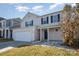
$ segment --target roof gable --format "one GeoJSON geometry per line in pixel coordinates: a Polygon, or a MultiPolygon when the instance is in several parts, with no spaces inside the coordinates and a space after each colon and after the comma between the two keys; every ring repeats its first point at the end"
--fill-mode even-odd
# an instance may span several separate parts
{"type": "Polygon", "coordinates": [[[39,17],[39,16],[33,13],[29,12],[23,17],[23,19],[27,17],[34,16],[39,17]]]}

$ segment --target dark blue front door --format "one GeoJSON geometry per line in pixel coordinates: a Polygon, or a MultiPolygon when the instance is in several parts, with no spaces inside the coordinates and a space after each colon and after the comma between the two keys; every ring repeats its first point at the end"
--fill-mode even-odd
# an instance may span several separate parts
{"type": "Polygon", "coordinates": [[[0,29],[0,39],[2,37],[1,34],[2,33],[0,29]]]}
{"type": "Polygon", "coordinates": [[[46,28],[44,31],[44,40],[47,40],[48,38],[48,33],[46,28]]]}

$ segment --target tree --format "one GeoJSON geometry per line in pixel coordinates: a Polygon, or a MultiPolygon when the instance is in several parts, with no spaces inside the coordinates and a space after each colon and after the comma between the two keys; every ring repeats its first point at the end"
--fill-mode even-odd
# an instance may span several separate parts
{"type": "Polygon", "coordinates": [[[63,31],[64,41],[67,45],[74,47],[77,46],[78,48],[79,44],[78,46],[79,42],[79,35],[78,37],[79,33],[79,17],[78,13],[77,13],[75,8],[73,8],[69,5],[66,5],[63,10],[62,15],[63,13],[62,19],[61,23],[62,21],[61,26],[61,27],[63,31]]]}
{"type": "Polygon", "coordinates": [[[76,3],[77,8],[79,8],[79,3],[76,3]]]}
{"type": "Polygon", "coordinates": [[[79,3],[76,3],[76,10],[79,14],[79,3]]]}
{"type": "Polygon", "coordinates": [[[71,32],[69,31],[69,28],[68,28],[70,23],[70,13],[71,13],[71,6],[70,5],[65,5],[65,6],[62,12],[63,15],[63,17],[62,17],[62,23],[61,23],[61,26],[63,31],[64,38],[65,40],[64,40],[65,43],[68,43],[69,40],[68,39],[70,36],[69,36],[69,32],[71,32]],[[69,37],[68,36],[69,36],[69,37]]]}

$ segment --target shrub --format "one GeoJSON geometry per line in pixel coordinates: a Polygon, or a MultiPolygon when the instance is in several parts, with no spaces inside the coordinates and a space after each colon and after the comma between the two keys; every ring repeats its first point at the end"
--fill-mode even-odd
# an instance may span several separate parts
{"type": "Polygon", "coordinates": [[[67,4],[64,8],[64,11],[61,13],[63,14],[62,18],[63,20],[61,24],[61,27],[63,31],[64,39],[65,44],[66,44],[72,47],[79,47],[79,15],[76,11],[76,9],[71,7],[68,5],[67,4]],[[69,8],[70,8],[70,9],[69,10],[69,8]]]}
{"type": "Polygon", "coordinates": [[[0,38],[0,42],[2,42],[13,41],[13,39],[11,38],[0,38]]]}
{"type": "Polygon", "coordinates": [[[79,48],[79,39],[74,39],[73,41],[72,39],[71,46],[71,47],[78,48],[79,48]]]}

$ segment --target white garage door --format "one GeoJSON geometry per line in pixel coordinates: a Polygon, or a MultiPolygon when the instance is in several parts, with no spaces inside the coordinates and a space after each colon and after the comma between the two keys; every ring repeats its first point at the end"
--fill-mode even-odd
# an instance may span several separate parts
{"type": "Polygon", "coordinates": [[[13,33],[13,36],[14,40],[19,41],[27,41],[28,42],[33,41],[33,33],[31,32],[17,32],[13,33]]]}
{"type": "Polygon", "coordinates": [[[50,35],[49,33],[50,39],[51,40],[63,40],[62,32],[59,30],[50,30],[50,35]]]}

